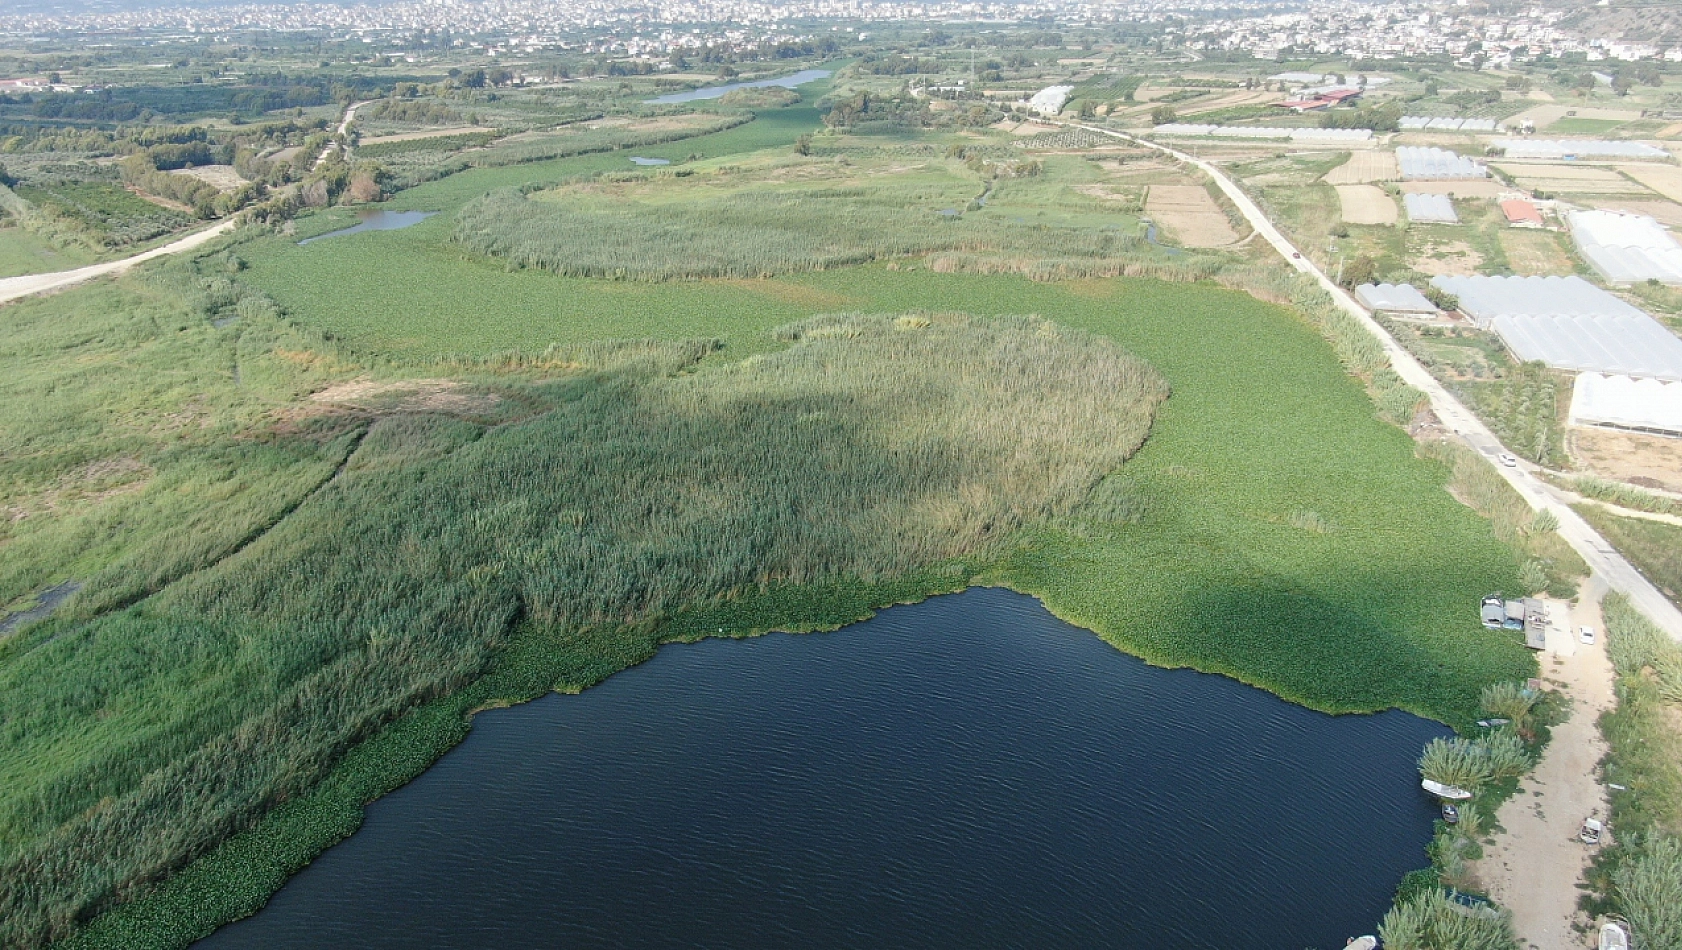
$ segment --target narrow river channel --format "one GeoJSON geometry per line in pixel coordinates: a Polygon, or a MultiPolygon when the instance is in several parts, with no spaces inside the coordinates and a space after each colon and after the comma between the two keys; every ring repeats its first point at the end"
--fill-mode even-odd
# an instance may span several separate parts
{"type": "Polygon", "coordinates": [[[1219,676],[1154,668],[1053,617],[1034,599],[999,589],[974,589],[883,613],[833,633],[680,644],[588,691],[479,715],[469,738],[415,782],[370,806],[364,828],[297,876],[258,914],[199,943],[200,950],[339,948],[988,948],[993,947],[1342,948],[1346,937],[1372,932],[1403,873],[1423,865],[1434,812],[1418,791],[1413,764],[1423,744],[1447,729],[1403,712],[1333,718],[1219,676]]]}

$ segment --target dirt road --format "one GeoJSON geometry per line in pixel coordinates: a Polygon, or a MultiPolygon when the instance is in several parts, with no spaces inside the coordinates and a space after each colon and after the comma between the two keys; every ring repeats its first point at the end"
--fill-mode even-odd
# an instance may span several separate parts
{"type": "Polygon", "coordinates": [[[1595,945],[1592,937],[1576,931],[1573,924],[1589,925],[1576,909],[1581,891],[1576,886],[1595,850],[1575,837],[1584,819],[1591,816],[1605,820],[1609,814],[1605,791],[1597,778],[1598,764],[1607,750],[1596,724],[1601,713],[1615,705],[1612,667],[1606,656],[1600,606],[1604,586],[1591,582],[1570,618],[1571,630],[1587,624],[1597,631],[1596,645],[1571,644],[1571,656],[1540,655],[1542,675],[1547,684],[1563,691],[1570,701],[1569,719],[1552,730],[1552,739],[1536,769],[1522,780],[1519,792],[1505,803],[1496,817],[1503,831],[1472,870],[1492,899],[1512,912],[1515,928],[1527,948],[1534,950],[1574,950],[1595,945]]]}
{"type": "Polygon", "coordinates": [[[120,273],[142,262],[196,248],[233,229],[235,222],[231,218],[213,227],[189,235],[171,243],[131,257],[70,270],[0,279],[0,304],[24,297],[65,287],[103,276],[120,273]]]}

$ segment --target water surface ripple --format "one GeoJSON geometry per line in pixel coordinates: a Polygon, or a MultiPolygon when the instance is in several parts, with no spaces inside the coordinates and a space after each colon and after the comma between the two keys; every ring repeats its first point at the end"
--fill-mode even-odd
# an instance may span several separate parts
{"type": "Polygon", "coordinates": [[[1417,791],[1413,762],[1423,744],[1446,729],[1408,714],[1326,717],[1223,677],[1153,668],[1054,618],[1031,598],[998,589],[974,589],[885,612],[835,633],[668,645],[652,660],[586,692],[479,715],[468,739],[415,782],[370,806],[364,828],[295,877],[259,915],[221,930],[199,948],[868,948],[1334,948],[1375,926],[1403,872],[1422,865],[1433,813],[1417,791]]]}

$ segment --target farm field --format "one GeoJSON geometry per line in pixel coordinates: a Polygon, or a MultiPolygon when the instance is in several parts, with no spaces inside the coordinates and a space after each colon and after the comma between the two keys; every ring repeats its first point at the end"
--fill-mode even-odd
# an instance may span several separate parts
{"type": "Polygon", "coordinates": [[[1625,163],[1617,166],[1618,170],[1670,200],[1682,202],[1682,167],[1666,164],[1644,163],[1625,163]]]}
{"type": "Polygon", "coordinates": [[[1564,243],[1567,239],[1555,232],[1513,228],[1503,228],[1498,232],[1500,245],[1512,273],[1521,276],[1569,275],[1576,272],[1578,266],[1564,243]]]}
{"type": "Polygon", "coordinates": [[[1623,211],[1650,216],[1668,227],[1682,227],[1682,204],[1666,200],[1644,200],[1589,198],[1582,203],[1597,209],[1623,211]]]}
{"type": "Polygon", "coordinates": [[[1399,212],[1395,201],[1383,190],[1373,185],[1336,185],[1343,222],[1351,224],[1393,226],[1397,221],[1399,212]]]}
{"type": "Polygon", "coordinates": [[[1322,178],[1327,184],[1335,185],[1367,184],[1394,180],[1400,177],[1399,167],[1393,151],[1373,149],[1352,152],[1348,161],[1326,173],[1322,178]]]}
{"type": "Polygon", "coordinates": [[[1203,185],[1153,185],[1148,193],[1145,209],[1175,241],[1185,247],[1202,248],[1219,247],[1237,242],[1238,238],[1229,221],[1203,185]]]}

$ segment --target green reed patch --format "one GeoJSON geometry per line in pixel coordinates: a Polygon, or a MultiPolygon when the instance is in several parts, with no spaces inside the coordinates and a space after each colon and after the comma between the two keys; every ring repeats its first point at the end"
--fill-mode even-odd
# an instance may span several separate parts
{"type": "Polygon", "coordinates": [[[1017,532],[1068,512],[1142,444],[1166,387],[1158,373],[1110,342],[1033,318],[984,320],[932,314],[911,320],[869,316],[818,317],[786,332],[787,350],[700,372],[660,377],[637,371],[567,373],[523,392],[547,411],[495,427],[419,410],[378,418],[343,472],[245,550],[125,610],[90,620],[47,621],[27,649],[0,667],[7,708],[0,732],[0,879],[30,883],[0,892],[0,944],[28,946],[69,933],[75,920],[130,896],[278,803],[306,793],[346,751],[407,709],[467,687],[491,668],[521,619],[549,633],[549,648],[602,675],[643,659],[660,619],[795,585],[886,582],[964,555],[985,556],[1017,532]]]}

